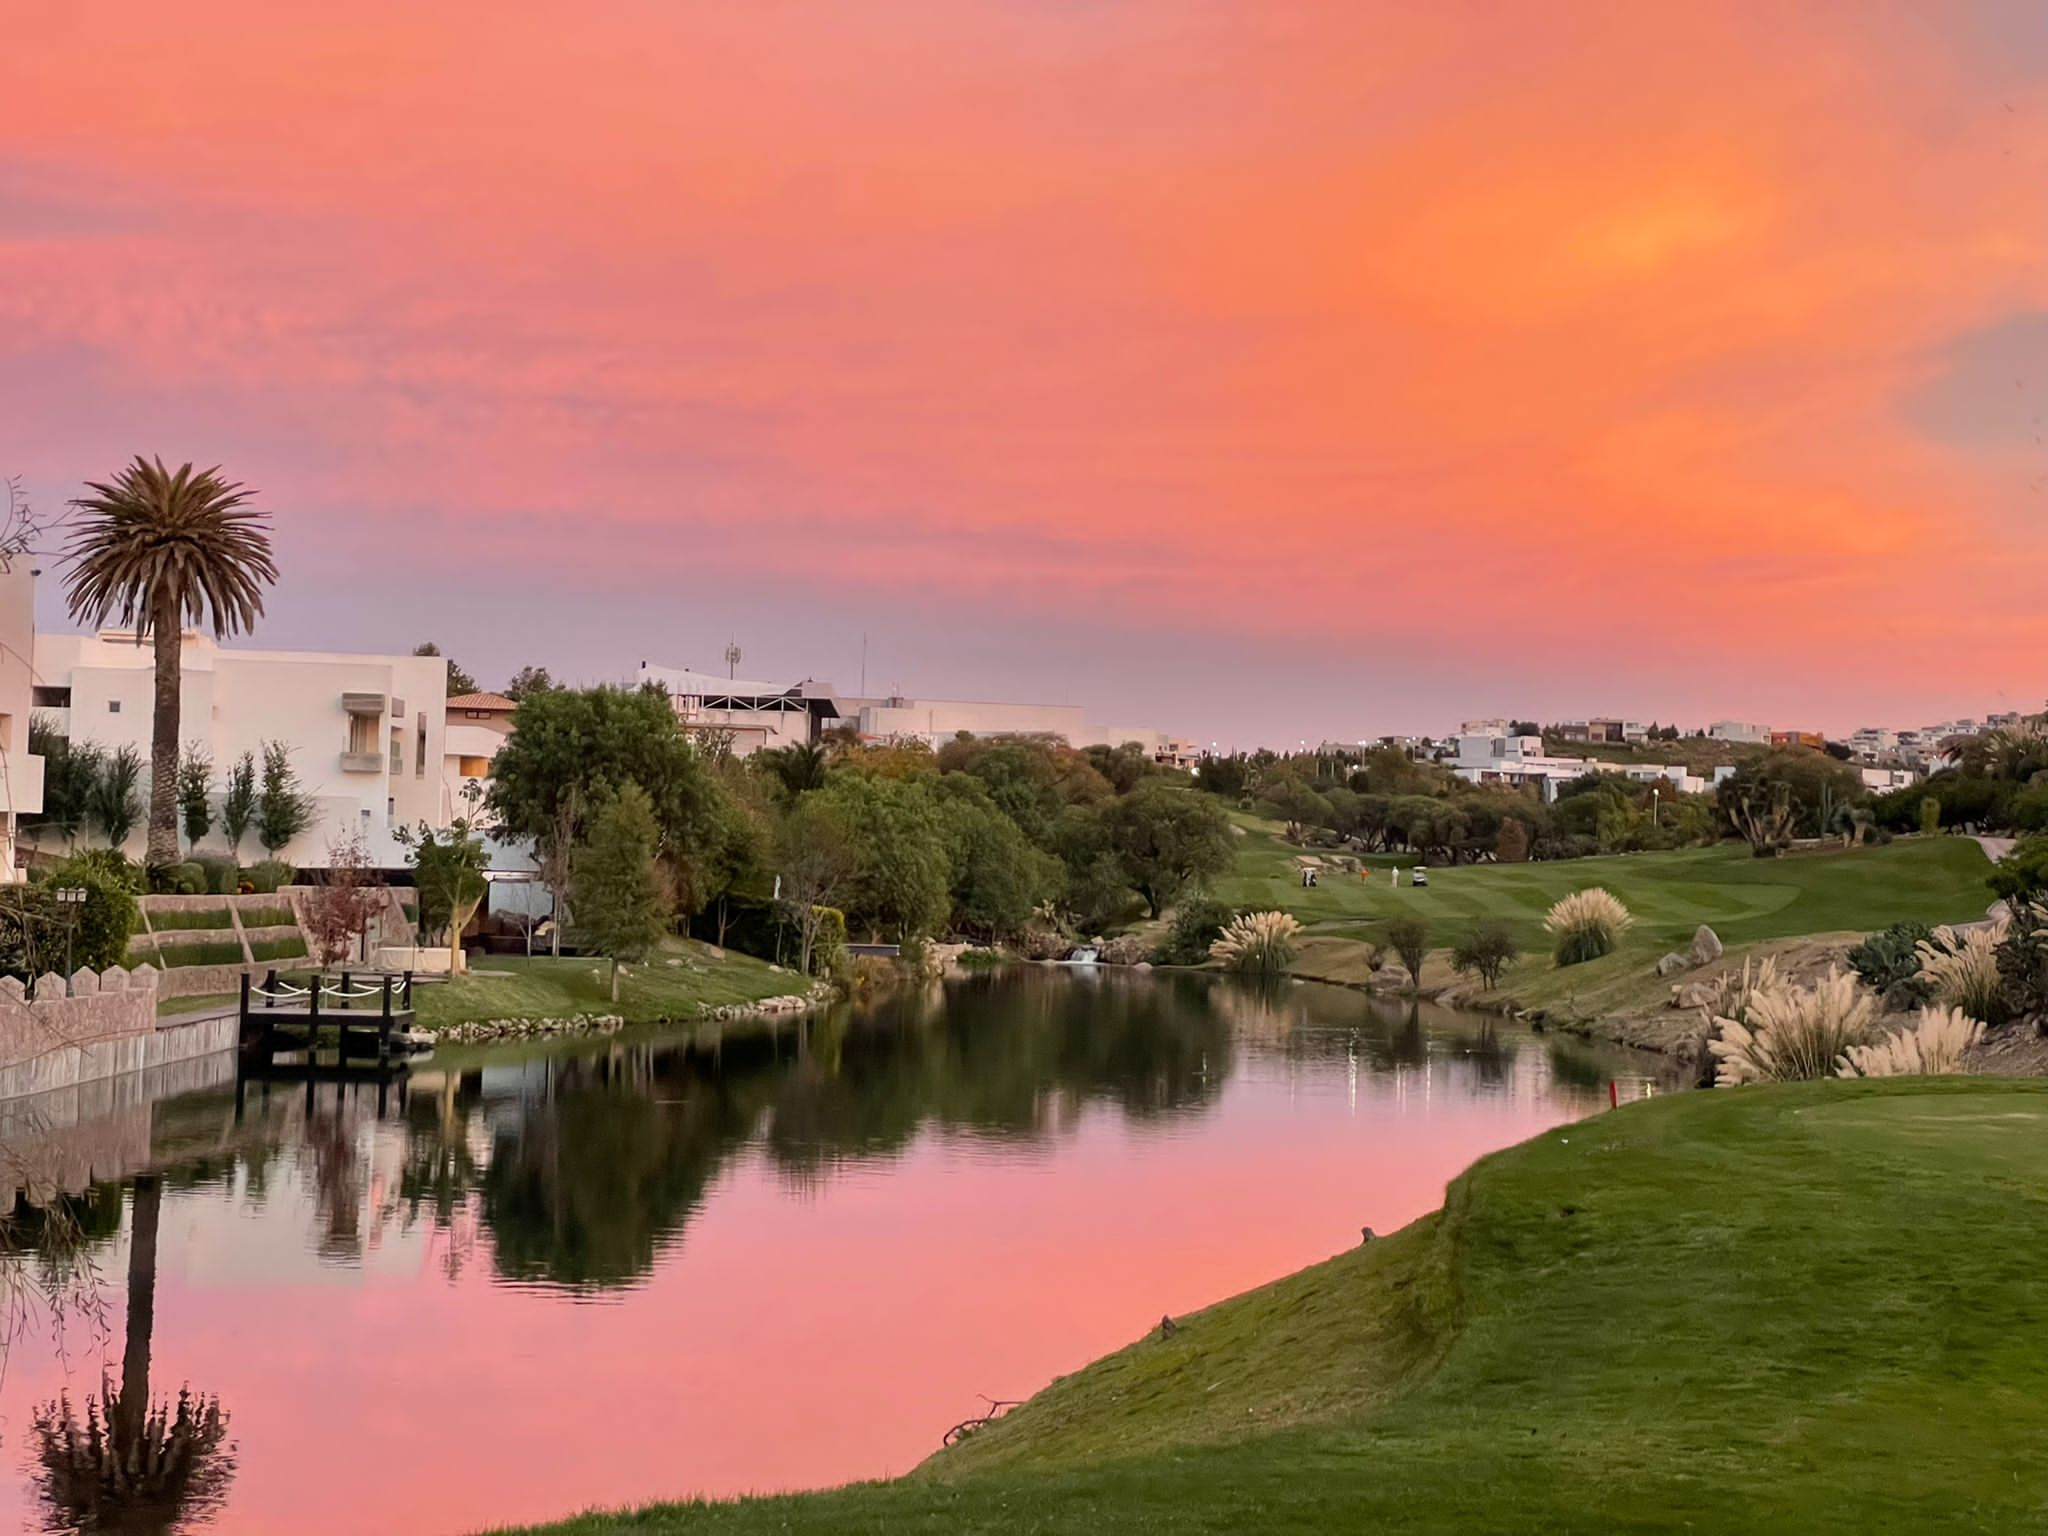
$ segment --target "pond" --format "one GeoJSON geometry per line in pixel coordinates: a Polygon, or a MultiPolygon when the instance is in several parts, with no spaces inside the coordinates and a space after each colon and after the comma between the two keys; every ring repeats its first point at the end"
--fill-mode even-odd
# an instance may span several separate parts
{"type": "Polygon", "coordinates": [[[174,1080],[118,1083],[69,1103],[0,1105],[0,1134],[21,1177],[81,1193],[40,1201],[82,1225],[85,1285],[72,1284],[61,1341],[44,1306],[12,1345],[0,1387],[0,1529],[448,1533],[663,1497],[816,1486],[907,1471],[989,1398],[1015,1400],[1179,1314],[1272,1279],[1424,1214],[1472,1160],[1554,1124],[1644,1090],[1643,1061],[1488,1020],[1306,983],[1259,987],[1196,976],[1024,968],[846,1008],[769,1034],[647,1035],[441,1057],[399,1086],[236,1084],[232,1058],[190,1065],[174,1080]],[[171,1466],[146,1487],[107,1495],[89,1438],[67,1439],[65,1406],[80,1438],[110,1414],[126,1435],[171,1444],[171,1466]],[[120,1389],[125,1365],[172,1414],[158,1426],[120,1389]]]}

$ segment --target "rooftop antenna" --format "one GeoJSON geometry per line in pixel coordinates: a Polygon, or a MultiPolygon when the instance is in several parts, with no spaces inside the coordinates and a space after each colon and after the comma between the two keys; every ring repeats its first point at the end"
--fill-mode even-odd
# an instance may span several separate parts
{"type": "Polygon", "coordinates": [[[723,653],[723,657],[728,666],[728,677],[731,682],[736,676],[736,668],[742,657],[742,653],[735,640],[729,642],[723,653]]]}

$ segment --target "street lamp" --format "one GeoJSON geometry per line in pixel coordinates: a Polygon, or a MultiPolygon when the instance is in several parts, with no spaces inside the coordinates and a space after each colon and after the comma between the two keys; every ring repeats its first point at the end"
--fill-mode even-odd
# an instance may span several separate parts
{"type": "Polygon", "coordinates": [[[66,939],[66,964],[65,973],[67,981],[72,973],[72,948],[73,934],[88,893],[85,888],[73,886],[58,887],[54,892],[54,898],[64,910],[66,939]]]}

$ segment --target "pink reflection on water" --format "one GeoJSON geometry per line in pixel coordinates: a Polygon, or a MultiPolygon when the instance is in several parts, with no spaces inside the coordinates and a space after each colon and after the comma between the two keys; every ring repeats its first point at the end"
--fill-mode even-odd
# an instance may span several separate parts
{"type": "MultiPolygon", "coordinates": [[[[241,1453],[220,1532],[456,1532],[654,1498],[809,1487],[903,1472],[932,1452],[946,1427],[978,1410],[982,1395],[1019,1399],[1156,1324],[1356,1244],[1361,1224],[1388,1232],[1438,1205],[1446,1182],[1479,1156],[1595,1106],[1602,1094],[1558,1086],[1533,1043],[1490,1085],[1455,1055],[1376,1077],[1337,1056],[1308,1062],[1252,1053],[1202,1111],[1143,1123],[1096,1103],[1052,1139],[1028,1144],[930,1128],[889,1159],[841,1162],[799,1189],[754,1144],[723,1168],[684,1231],[639,1287],[589,1298],[494,1280],[484,1236],[451,1278],[448,1233],[425,1221],[381,1230],[358,1265],[315,1264],[310,1199],[278,1174],[262,1207],[214,1188],[165,1195],[154,1380],[219,1394],[241,1453]]],[[[31,1346],[19,1351],[3,1387],[8,1444],[18,1448],[30,1405],[66,1385],[61,1369],[31,1346]]],[[[13,1452],[0,1491],[0,1524],[31,1529],[41,1517],[13,1452]]],[[[98,1361],[73,1360],[73,1396],[97,1383],[98,1361]]],[[[380,1124],[373,1142],[403,1135],[380,1124]]]]}

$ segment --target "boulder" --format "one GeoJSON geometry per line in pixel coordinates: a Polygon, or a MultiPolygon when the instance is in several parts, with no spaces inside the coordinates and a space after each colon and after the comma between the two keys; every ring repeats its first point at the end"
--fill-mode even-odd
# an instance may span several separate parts
{"type": "Polygon", "coordinates": [[[1667,977],[1691,968],[1693,962],[1686,953],[1672,952],[1661,958],[1656,967],[1656,974],[1660,977],[1667,977]]]}
{"type": "Polygon", "coordinates": [[[1698,1010],[1713,1007],[1720,999],[1719,989],[1709,982],[1693,982],[1674,988],[1672,1006],[1687,1010],[1698,1010]]]}
{"type": "Polygon", "coordinates": [[[1710,926],[1703,924],[1697,928],[1688,953],[1690,964],[1695,967],[1711,964],[1723,956],[1724,946],[1710,926]]]}

